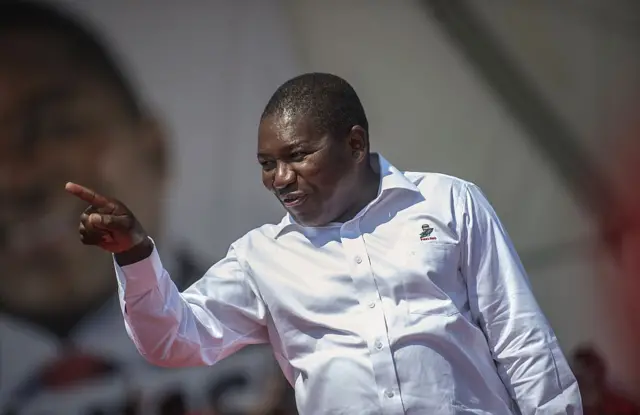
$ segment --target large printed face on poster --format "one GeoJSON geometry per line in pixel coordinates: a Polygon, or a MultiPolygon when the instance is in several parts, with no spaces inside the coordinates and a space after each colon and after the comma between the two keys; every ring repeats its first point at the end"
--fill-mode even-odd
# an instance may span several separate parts
{"type": "MultiPolygon", "coordinates": [[[[10,2],[1,2],[0,15],[0,270],[0,413],[18,408],[17,413],[88,413],[87,409],[121,408],[142,403],[156,409],[179,401],[172,393],[187,400],[200,395],[200,403],[218,402],[230,389],[236,396],[230,405],[277,396],[284,385],[269,349],[251,349],[212,368],[164,370],[146,365],[125,332],[121,311],[114,300],[116,285],[111,256],[94,247],[82,246],[78,235],[79,215],[87,206],[64,192],[65,183],[72,180],[124,201],[131,208],[150,234],[156,236],[166,224],[162,222],[165,191],[172,165],[162,124],[139,102],[136,89],[129,86],[127,76],[119,72],[98,39],[78,37],[76,30],[38,17],[29,24],[15,24],[7,12],[10,2]],[[240,379],[240,385],[227,380],[240,379]]],[[[173,261],[173,280],[191,280],[205,271],[178,247],[165,260],[173,261]]]]}
{"type": "Polygon", "coordinates": [[[115,291],[110,257],[97,249],[81,246],[77,237],[78,217],[84,207],[64,194],[63,187],[66,180],[75,180],[127,201],[151,232],[158,227],[165,166],[163,137],[154,120],[141,110],[137,113],[128,94],[116,81],[89,46],[77,46],[69,36],[50,30],[26,27],[0,30],[0,169],[0,270],[0,305],[5,311],[37,320],[67,319],[92,307],[115,291]]]}

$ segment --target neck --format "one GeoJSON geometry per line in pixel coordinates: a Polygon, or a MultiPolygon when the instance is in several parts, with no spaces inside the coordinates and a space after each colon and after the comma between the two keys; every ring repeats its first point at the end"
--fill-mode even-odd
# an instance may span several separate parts
{"type": "Polygon", "coordinates": [[[352,219],[354,217],[372,201],[377,197],[380,185],[381,178],[377,161],[372,159],[367,167],[363,172],[361,179],[358,182],[357,188],[361,190],[357,192],[353,203],[337,220],[337,222],[345,222],[352,219]]]}

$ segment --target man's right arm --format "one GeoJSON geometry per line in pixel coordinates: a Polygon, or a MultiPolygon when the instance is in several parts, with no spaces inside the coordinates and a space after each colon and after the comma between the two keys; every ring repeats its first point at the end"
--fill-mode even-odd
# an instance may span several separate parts
{"type": "Polygon", "coordinates": [[[128,258],[116,253],[114,262],[119,288],[119,296],[127,331],[141,354],[153,364],[170,367],[211,365],[248,344],[269,342],[266,327],[266,308],[258,294],[256,288],[244,272],[238,260],[235,248],[231,246],[226,257],[211,267],[201,279],[181,294],[162,265],[159,255],[151,240],[145,259],[135,258],[136,252],[127,252],[128,258]]]}
{"type": "Polygon", "coordinates": [[[267,342],[266,316],[267,312],[255,285],[242,268],[233,244],[225,258],[210,268],[203,278],[181,295],[163,266],[153,242],[133,213],[119,200],[101,195],[93,190],[70,181],[65,186],[66,191],[89,205],[80,216],[79,233],[81,242],[86,245],[93,245],[113,254],[119,286],[119,294],[127,330],[140,352],[152,363],[163,366],[187,366],[210,365],[249,344],[267,342]]]}

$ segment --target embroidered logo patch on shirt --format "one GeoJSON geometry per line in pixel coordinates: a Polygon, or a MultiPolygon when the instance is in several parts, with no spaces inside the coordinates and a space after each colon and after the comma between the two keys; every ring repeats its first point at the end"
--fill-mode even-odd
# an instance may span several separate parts
{"type": "Polygon", "coordinates": [[[420,234],[420,241],[436,240],[437,238],[434,236],[432,236],[434,229],[427,224],[423,224],[422,227],[422,231],[420,234]]]}

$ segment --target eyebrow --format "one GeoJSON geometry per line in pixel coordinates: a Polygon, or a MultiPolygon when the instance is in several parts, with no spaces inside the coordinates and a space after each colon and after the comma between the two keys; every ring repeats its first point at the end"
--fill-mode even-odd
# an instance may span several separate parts
{"type": "Polygon", "coordinates": [[[28,99],[23,105],[20,112],[32,115],[40,113],[67,103],[71,102],[76,95],[74,89],[67,85],[62,86],[58,86],[40,91],[28,98],[28,99]]]}
{"type": "Polygon", "coordinates": [[[72,102],[76,95],[76,91],[68,85],[62,85],[44,89],[33,94],[27,98],[12,116],[9,122],[16,121],[21,124],[26,122],[23,139],[20,144],[24,151],[30,151],[36,143],[38,135],[38,129],[41,128],[42,122],[51,113],[72,102]]]}
{"type": "MultiPolygon", "coordinates": [[[[284,145],[280,150],[280,152],[290,152],[302,149],[308,147],[309,143],[295,142],[287,145],[284,145]]],[[[266,158],[273,157],[272,155],[262,152],[258,152],[257,155],[258,158],[266,158]]]]}
{"type": "Polygon", "coordinates": [[[0,124],[7,124],[13,121],[36,116],[52,108],[69,103],[75,96],[73,89],[68,86],[55,86],[57,87],[48,88],[33,94],[24,100],[13,110],[7,114],[0,120],[0,124]]]}

